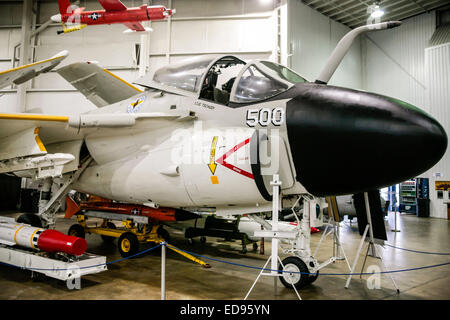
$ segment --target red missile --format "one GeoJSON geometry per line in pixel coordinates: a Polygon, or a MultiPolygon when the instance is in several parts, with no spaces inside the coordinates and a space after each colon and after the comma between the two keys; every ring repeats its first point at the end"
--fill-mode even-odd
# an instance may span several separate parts
{"type": "Polygon", "coordinates": [[[166,222],[183,221],[198,218],[197,214],[184,210],[164,207],[156,208],[151,208],[146,206],[126,203],[121,203],[113,202],[110,200],[100,198],[100,200],[83,202],[79,205],[71,198],[67,196],[66,201],[67,207],[65,215],[65,218],[69,218],[76,214],[82,210],[91,211],[97,211],[110,212],[120,214],[145,216],[155,221],[162,221],[166,222]]]}
{"type": "Polygon", "coordinates": [[[13,219],[13,221],[0,221],[0,242],[9,246],[14,245],[32,249],[39,249],[46,252],[61,252],[77,256],[82,255],[85,251],[87,247],[87,243],[85,239],[67,235],[55,230],[38,228],[25,224],[16,223],[13,219]]]}
{"type": "Polygon", "coordinates": [[[77,256],[82,255],[86,251],[87,247],[87,243],[85,239],[78,237],[66,235],[58,231],[50,229],[47,229],[40,234],[37,245],[39,249],[48,252],[62,252],[73,255],[77,256]]]}
{"type": "Polygon", "coordinates": [[[121,23],[126,25],[131,31],[148,31],[148,27],[147,29],[142,26],[141,21],[158,20],[162,20],[172,15],[176,11],[162,6],[151,6],[143,5],[139,7],[127,8],[120,0],[97,0],[105,10],[84,11],[84,8],[78,8],[71,5],[69,0],[58,0],[58,2],[60,13],[51,17],[52,21],[81,26],[84,25],[95,25],[121,23]]]}

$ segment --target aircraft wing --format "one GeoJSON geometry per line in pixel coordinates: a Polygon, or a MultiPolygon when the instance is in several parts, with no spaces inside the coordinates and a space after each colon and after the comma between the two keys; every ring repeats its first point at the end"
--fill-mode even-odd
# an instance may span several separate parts
{"type": "Polygon", "coordinates": [[[128,8],[119,0],[97,0],[106,11],[120,11],[125,10],[128,8]]]}
{"type": "Polygon", "coordinates": [[[47,153],[46,145],[56,142],[62,142],[77,139],[77,130],[70,130],[67,125],[69,118],[64,116],[34,115],[36,114],[0,114],[0,160],[3,160],[29,156],[42,155],[47,153]]]}
{"type": "Polygon", "coordinates": [[[78,63],[74,63],[57,70],[58,73],[84,95],[84,96],[98,107],[102,107],[114,103],[121,101],[142,92],[141,90],[105,69],[94,63],[84,62],[80,62],[78,63]]]}
{"type": "Polygon", "coordinates": [[[41,74],[49,71],[59,64],[62,60],[66,58],[69,52],[65,50],[48,59],[40,61],[30,64],[21,66],[11,69],[3,71],[0,71],[0,88],[3,88],[9,85],[16,84],[16,85],[21,84],[41,74]]]}
{"type": "Polygon", "coordinates": [[[0,172],[2,168],[2,161],[17,158],[47,154],[47,146],[51,145],[74,141],[82,141],[86,135],[93,134],[113,134],[117,131],[116,128],[125,127],[134,127],[138,130],[142,130],[142,126],[151,126],[156,121],[184,121],[193,117],[187,112],[174,112],[168,113],[155,112],[151,113],[89,113],[67,116],[22,113],[16,114],[10,114],[0,113],[0,172]]]}
{"type": "Polygon", "coordinates": [[[137,22],[128,22],[123,24],[128,27],[130,29],[134,31],[146,31],[146,30],[141,23],[137,22]]]}

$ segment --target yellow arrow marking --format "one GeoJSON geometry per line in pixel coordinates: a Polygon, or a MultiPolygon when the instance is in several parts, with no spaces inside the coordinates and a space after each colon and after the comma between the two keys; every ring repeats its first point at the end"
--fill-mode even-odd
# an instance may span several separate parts
{"type": "Polygon", "coordinates": [[[208,165],[209,168],[212,174],[213,175],[214,175],[217,165],[215,162],[215,150],[218,138],[217,136],[214,136],[212,142],[211,147],[210,158],[210,162],[208,165]]]}

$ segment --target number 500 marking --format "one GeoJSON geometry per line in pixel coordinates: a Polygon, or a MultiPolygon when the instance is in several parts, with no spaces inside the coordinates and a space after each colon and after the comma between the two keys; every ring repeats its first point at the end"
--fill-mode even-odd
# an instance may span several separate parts
{"type": "Polygon", "coordinates": [[[257,109],[251,109],[247,110],[246,123],[248,126],[253,127],[259,124],[261,126],[267,126],[271,123],[276,126],[280,126],[284,122],[285,114],[285,109],[278,107],[271,110],[267,108],[257,109]]]}

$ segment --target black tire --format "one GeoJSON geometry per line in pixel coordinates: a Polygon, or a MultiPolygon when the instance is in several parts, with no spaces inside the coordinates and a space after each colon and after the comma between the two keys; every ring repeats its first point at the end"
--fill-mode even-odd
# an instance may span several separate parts
{"type": "Polygon", "coordinates": [[[258,249],[258,245],[255,241],[255,243],[253,243],[253,250],[255,253],[258,249]]]}
{"type": "Polygon", "coordinates": [[[84,227],[79,224],[73,224],[69,229],[67,234],[71,236],[79,237],[81,238],[85,238],[85,231],[84,227]]]}
{"type": "Polygon", "coordinates": [[[31,213],[26,213],[19,216],[19,218],[17,220],[18,223],[21,223],[28,224],[34,227],[42,228],[42,222],[40,218],[40,217],[35,214],[31,213]]]}
{"type": "MultiPolygon", "coordinates": [[[[319,275],[319,271],[316,272],[316,273],[309,276],[308,279],[308,284],[310,284],[317,280],[317,279],[319,275]]],[[[314,263],[312,262],[310,262],[310,267],[314,267],[314,263]]]]}
{"type": "MultiPolygon", "coordinates": [[[[101,235],[102,240],[107,243],[112,243],[115,239],[115,237],[109,236],[101,235]]],[[[111,222],[107,222],[107,227],[110,229],[116,229],[116,228],[115,224],[111,222]]]]}
{"type": "Polygon", "coordinates": [[[130,232],[125,232],[119,237],[118,242],[118,250],[122,257],[128,257],[138,253],[139,249],[139,242],[136,235],[130,232]]]}
{"type": "Polygon", "coordinates": [[[162,238],[167,242],[171,241],[170,240],[170,235],[168,231],[166,230],[161,226],[157,229],[157,231],[158,235],[162,238]]]}
{"type": "Polygon", "coordinates": [[[309,280],[310,276],[308,275],[309,271],[305,263],[299,258],[295,256],[290,256],[292,257],[285,258],[282,262],[284,269],[281,264],[279,266],[280,274],[284,274],[280,278],[281,283],[287,288],[292,289],[293,284],[297,290],[303,288],[311,283],[309,280]],[[281,272],[281,270],[293,271],[293,273],[281,272]]]}
{"type": "Polygon", "coordinates": [[[194,245],[194,240],[195,239],[191,238],[186,239],[188,240],[188,244],[190,245],[194,245]]]}
{"type": "Polygon", "coordinates": [[[319,271],[317,271],[314,275],[310,275],[308,278],[308,284],[310,284],[317,280],[317,279],[319,275],[319,271]]]}
{"type": "Polygon", "coordinates": [[[201,244],[205,244],[207,240],[205,236],[201,236],[200,238],[200,242],[201,244]]]}

